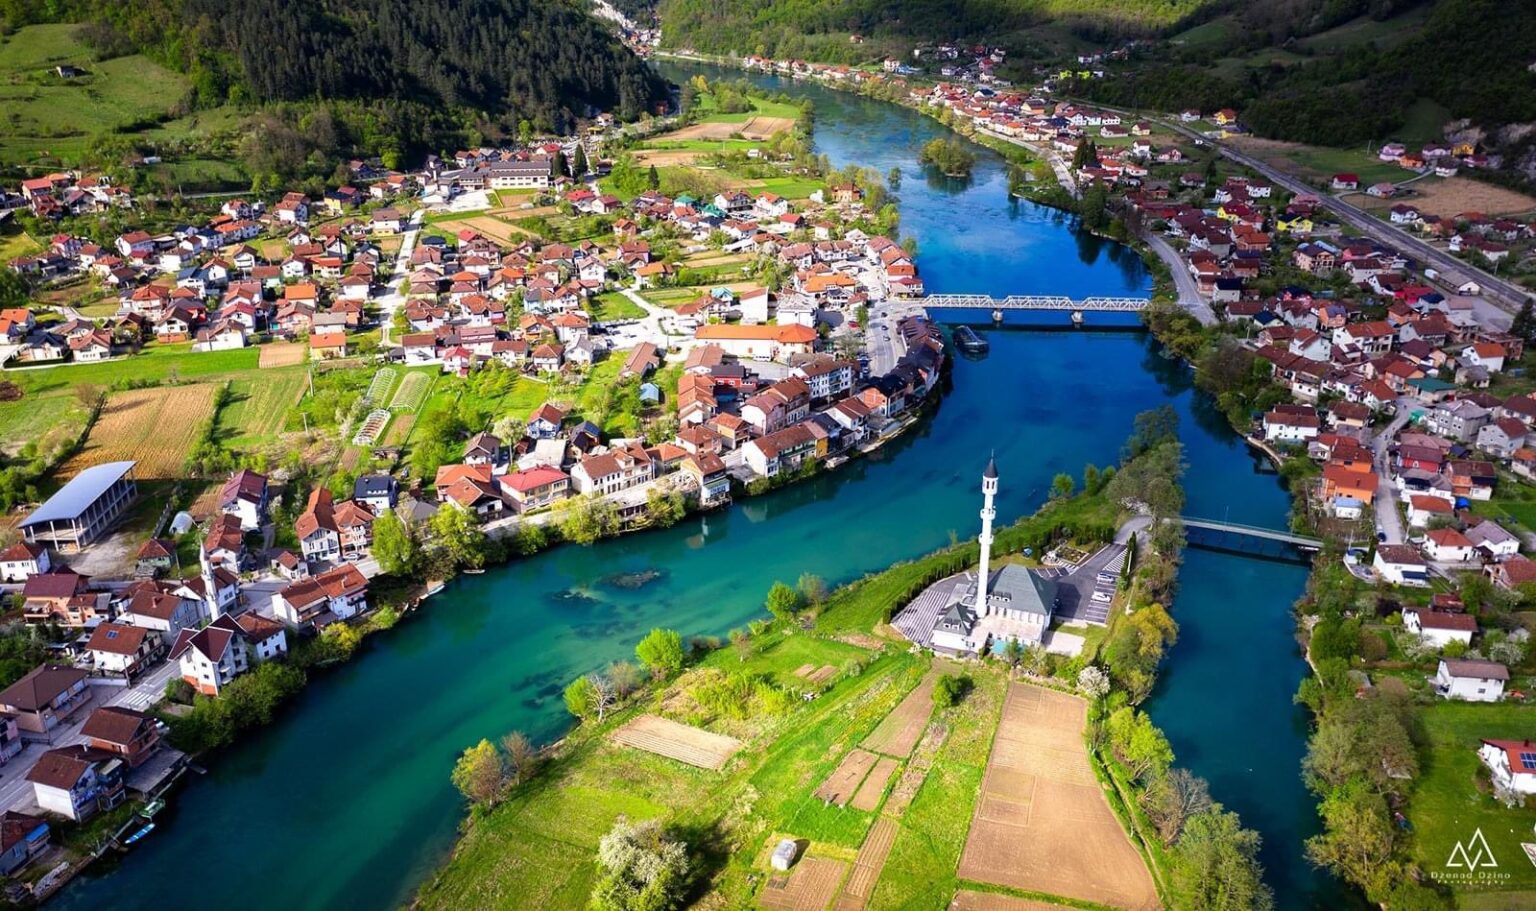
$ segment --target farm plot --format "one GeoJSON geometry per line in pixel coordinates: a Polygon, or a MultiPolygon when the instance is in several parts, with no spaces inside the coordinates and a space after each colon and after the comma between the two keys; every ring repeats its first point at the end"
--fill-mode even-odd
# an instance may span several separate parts
{"type": "Polygon", "coordinates": [[[878,806],[887,784],[897,768],[897,761],[888,757],[880,757],[878,762],[855,794],[851,802],[854,809],[866,812],[873,812],[878,806]]]}
{"type": "Polygon", "coordinates": [[[962,890],[956,894],[949,907],[949,911],[1061,911],[1065,906],[1039,900],[1022,898],[996,893],[985,893],[968,890],[962,890]]]}
{"type": "Polygon", "coordinates": [[[976,810],[957,871],[960,878],[1138,911],[1152,911],[1160,906],[1149,872],[1111,810],[1092,771],[1082,737],[1087,708],[1083,699],[1016,682],[1010,687],[990,755],[976,810]]]}
{"type": "Polygon", "coordinates": [[[759,897],[760,904],[771,911],[823,911],[835,896],[848,865],[844,861],[827,858],[807,858],[800,860],[789,874],[776,876],[769,880],[759,897]]]}
{"type": "Polygon", "coordinates": [[[110,396],[81,450],[60,468],[60,478],[71,477],[90,466],[112,461],[133,460],[137,462],[135,473],[139,479],[177,478],[185,475],[185,463],[203,425],[213,414],[213,400],[217,387],[211,383],[124,391],[110,396]]]}
{"type": "Polygon", "coordinates": [[[881,817],[873,826],[855,858],[853,869],[844,886],[842,894],[836,907],[837,911],[862,911],[869,899],[884,867],[898,831],[898,824],[890,817],[881,817]]]}
{"type": "Polygon", "coordinates": [[[396,390],[388,405],[389,410],[394,411],[404,410],[414,412],[418,411],[425,400],[432,385],[432,377],[425,373],[415,372],[408,374],[396,390]]]}
{"type": "Polygon", "coordinates": [[[743,122],[710,122],[700,123],[664,134],[655,138],[656,142],[703,140],[717,141],[731,139],[735,133],[748,140],[761,141],[793,128],[794,118],[784,117],[755,116],[743,122]]]}
{"type": "Polygon", "coordinates": [[[874,754],[862,749],[854,749],[845,756],[839,765],[813,794],[820,800],[842,806],[846,805],[853,797],[860,784],[875,765],[878,757],[874,754]]]}
{"type": "Polygon", "coordinates": [[[930,671],[896,708],[871,731],[862,744],[864,748],[886,755],[905,759],[911,755],[929,722],[933,708],[932,695],[939,672],[937,667],[930,671]]]}
{"type": "Polygon", "coordinates": [[[734,738],[710,732],[653,715],[641,715],[612,733],[611,737],[614,742],[659,755],[701,768],[719,771],[743,744],[734,738]]]}
{"type": "Polygon", "coordinates": [[[394,386],[398,374],[394,369],[385,367],[377,371],[363,397],[363,401],[370,405],[381,404],[386,400],[394,386]]]}
{"type": "Polygon", "coordinates": [[[307,355],[306,346],[302,343],[295,342],[291,343],[271,343],[260,346],[259,367],[268,368],[292,366],[304,363],[307,355]]]}
{"type": "Polygon", "coordinates": [[[392,414],[386,409],[376,409],[368,414],[353,437],[352,444],[359,446],[372,446],[379,438],[387,426],[392,414]]]}
{"type": "Polygon", "coordinates": [[[269,442],[282,431],[289,412],[302,396],[306,374],[301,369],[266,370],[254,379],[233,381],[231,386],[232,396],[219,413],[220,431],[225,442],[232,445],[269,442]]]}

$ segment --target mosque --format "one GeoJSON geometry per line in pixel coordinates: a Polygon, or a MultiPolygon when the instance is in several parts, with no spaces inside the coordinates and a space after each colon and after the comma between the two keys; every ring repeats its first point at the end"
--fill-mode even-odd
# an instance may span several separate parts
{"type": "Polygon", "coordinates": [[[991,570],[990,551],[994,540],[995,500],[1000,482],[994,458],[989,460],[982,477],[983,506],[981,510],[980,557],[978,568],[939,580],[919,595],[893,621],[893,625],[915,643],[952,656],[975,656],[1000,647],[1010,639],[1026,646],[1043,644],[1058,602],[1057,583],[1020,564],[1007,564],[996,570],[991,570]]]}

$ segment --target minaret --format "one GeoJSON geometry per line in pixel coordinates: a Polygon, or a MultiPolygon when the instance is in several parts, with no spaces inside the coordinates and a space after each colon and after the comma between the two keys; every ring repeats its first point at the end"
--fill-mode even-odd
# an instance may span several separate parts
{"type": "Polygon", "coordinates": [[[994,456],[989,461],[982,478],[983,506],[980,512],[982,523],[978,540],[980,547],[980,559],[978,572],[977,596],[974,604],[978,617],[988,615],[987,590],[989,579],[989,566],[990,548],[993,542],[992,524],[996,514],[994,499],[998,489],[998,476],[994,456]]]}

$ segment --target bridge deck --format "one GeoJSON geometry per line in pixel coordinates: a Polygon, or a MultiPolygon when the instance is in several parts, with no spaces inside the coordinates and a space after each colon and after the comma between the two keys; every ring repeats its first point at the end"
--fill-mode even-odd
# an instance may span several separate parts
{"type": "Polygon", "coordinates": [[[1228,522],[1189,517],[1181,517],[1182,523],[1187,527],[1199,528],[1214,531],[1225,532],[1287,543],[1301,547],[1320,548],[1323,542],[1319,539],[1279,530],[1228,522]]]}
{"type": "Polygon", "coordinates": [[[1064,296],[1038,295],[1012,295],[1001,298],[977,294],[936,294],[917,299],[918,303],[925,308],[938,309],[1058,310],[1067,311],[1136,312],[1146,308],[1150,302],[1148,298],[1120,297],[1091,297],[1079,300],[1064,296]]]}

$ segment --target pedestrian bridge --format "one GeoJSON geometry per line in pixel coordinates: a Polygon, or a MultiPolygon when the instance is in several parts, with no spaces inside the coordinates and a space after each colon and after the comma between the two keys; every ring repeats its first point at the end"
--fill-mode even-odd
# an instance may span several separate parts
{"type": "Polygon", "coordinates": [[[1319,550],[1323,544],[1321,539],[1296,534],[1286,531],[1194,517],[1181,517],[1180,520],[1186,529],[1198,529],[1227,536],[1224,540],[1230,540],[1235,544],[1242,544],[1245,538],[1248,543],[1262,546],[1261,542],[1277,542],[1290,545],[1303,550],[1319,550]]]}
{"type": "Polygon", "coordinates": [[[1138,312],[1146,308],[1151,301],[1147,298],[1121,297],[1091,297],[1078,300],[1064,296],[1038,295],[1012,295],[1001,298],[977,294],[936,294],[916,299],[925,309],[1041,310],[1079,312],[1138,312]]]}

